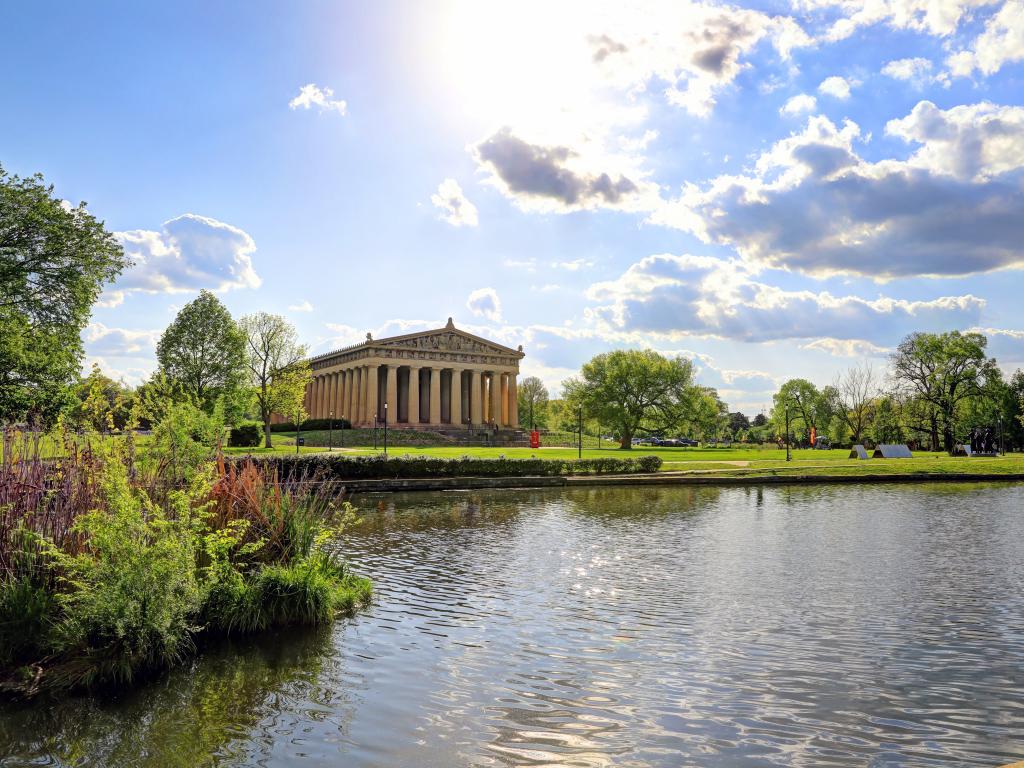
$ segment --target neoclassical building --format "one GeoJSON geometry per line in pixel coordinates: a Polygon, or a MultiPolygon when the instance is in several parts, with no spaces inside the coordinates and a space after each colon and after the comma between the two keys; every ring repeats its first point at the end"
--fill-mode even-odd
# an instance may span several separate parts
{"type": "Polygon", "coordinates": [[[464,429],[491,426],[507,429],[518,429],[517,395],[516,383],[520,361],[524,356],[522,348],[512,349],[457,329],[450,318],[444,328],[374,340],[368,333],[365,342],[309,359],[313,377],[306,391],[305,408],[311,418],[346,418],[356,426],[373,426],[375,418],[383,422],[386,404],[388,426],[400,428],[464,429]]]}

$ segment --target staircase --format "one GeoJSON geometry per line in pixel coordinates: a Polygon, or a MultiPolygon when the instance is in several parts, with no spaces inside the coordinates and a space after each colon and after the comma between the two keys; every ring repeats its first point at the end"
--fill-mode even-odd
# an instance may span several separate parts
{"type": "Polygon", "coordinates": [[[476,446],[515,447],[529,447],[529,438],[527,432],[521,429],[500,429],[496,431],[484,426],[458,429],[445,429],[441,427],[433,430],[457,443],[476,446]]]}

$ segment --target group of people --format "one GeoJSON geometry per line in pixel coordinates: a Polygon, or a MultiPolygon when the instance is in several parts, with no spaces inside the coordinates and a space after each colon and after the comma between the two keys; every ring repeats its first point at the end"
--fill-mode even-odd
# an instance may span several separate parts
{"type": "Polygon", "coordinates": [[[976,427],[970,431],[970,444],[972,453],[997,453],[996,437],[992,429],[976,427]]]}

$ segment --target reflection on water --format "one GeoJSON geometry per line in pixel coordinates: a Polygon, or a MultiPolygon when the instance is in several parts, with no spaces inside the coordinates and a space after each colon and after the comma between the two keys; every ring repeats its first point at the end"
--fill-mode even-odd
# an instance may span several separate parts
{"type": "Polygon", "coordinates": [[[164,680],[112,701],[85,697],[0,710],[0,765],[261,765],[432,766],[491,765],[654,766],[987,765],[1024,757],[1024,487],[934,486],[701,489],[608,488],[360,497],[365,523],[348,541],[350,558],[376,582],[377,594],[370,610],[320,633],[293,633],[217,650],[164,680]]]}

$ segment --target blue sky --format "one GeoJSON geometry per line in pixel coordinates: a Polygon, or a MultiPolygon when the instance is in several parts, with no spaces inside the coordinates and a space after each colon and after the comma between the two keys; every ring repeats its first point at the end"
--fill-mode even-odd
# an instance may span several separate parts
{"type": "Polygon", "coordinates": [[[153,369],[155,339],[181,306],[203,288],[215,289],[235,316],[263,309],[287,315],[315,353],[376,336],[438,326],[452,315],[459,326],[526,350],[522,373],[539,375],[553,389],[593,354],[618,346],[648,347],[695,358],[703,382],[717,387],[731,406],[756,413],[783,379],[802,375],[825,385],[842,369],[868,358],[881,368],[890,349],[911,330],[985,329],[1004,368],[1024,366],[1024,314],[1019,299],[1024,247],[1024,0],[798,0],[731,5],[679,2],[193,3],[6,4],[0,11],[5,43],[0,52],[0,163],[13,174],[43,173],[69,202],[83,201],[118,234],[137,264],[108,289],[84,334],[88,361],[136,382],[153,369]]]}

